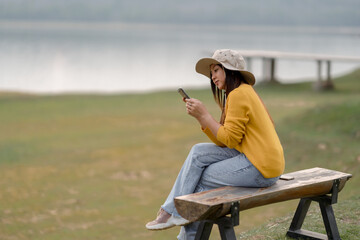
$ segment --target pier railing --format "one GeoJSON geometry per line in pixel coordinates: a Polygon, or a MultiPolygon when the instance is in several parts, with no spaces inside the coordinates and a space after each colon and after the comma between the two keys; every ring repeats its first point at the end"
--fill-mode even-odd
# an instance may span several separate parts
{"type": "Polygon", "coordinates": [[[276,77],[275,73],[276,69],[276,61],[280,59],[286,59],[305,60],[314,61],[317,65],[317,82],[314,83],[314,89],[318,90],[329,89],[333,89],[334,85],[332,81],[331,72],[331,66],[332,62],[360,62],[360,57],[348,56],[326,55],[321,54],[303,53],[282,52],[276,51],[270,51],[248,50],[238,50],[245,59],[248,65],[248,68],[251,68],[252,58],[259,58],[263,60],[263,80],[270,82],[276,82],[276,77]],[[326,75],[324,78],[322,75],[322,68],[324,62],[326,66],[326,75]]]}

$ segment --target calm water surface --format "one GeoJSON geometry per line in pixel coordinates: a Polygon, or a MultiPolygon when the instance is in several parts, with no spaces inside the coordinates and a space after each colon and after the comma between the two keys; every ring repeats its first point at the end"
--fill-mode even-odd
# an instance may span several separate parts
{"type": "MultiPolygon", "coordinates": [[[[152,91],[162,89],[175,89],[180,86],[185,87],[201,87],[209,85],[208,80],[195,72],[194,67],[199,58],[211,55],[214,50],[221,48],[243,49],[250,50],[268,50],[339,55],[360,56],[360,29],[317,29],[301,28],[251,27],[194,26],[152,25],[128,25],[116,23],[108,24],[95,23],[91,24],[67,23],[17,23],[1,22],[0,27],[0,91],[21,91],[41,93],[82,92],[125,92],[152,91]]],[[[317,75],[315,62],[294,60],[282,60],[278,62],[276,74],[280,81],[293,82],[305,79],[314,79],[317,75]]],[[[360,63],[338,63],[334,62],[332,70],[333,75],[343,74],[359,67],[360,63]]],[[[262,61],[259,59],[252,62],[251,68],[258,80],[262,78],[262,61]]]]}

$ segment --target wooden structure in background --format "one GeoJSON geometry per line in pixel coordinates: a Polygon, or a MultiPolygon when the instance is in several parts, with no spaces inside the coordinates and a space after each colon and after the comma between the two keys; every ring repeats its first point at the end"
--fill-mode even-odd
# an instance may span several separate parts
{"type": "Polygon", "coordinates": [[[332,81],[331,72],[331,63],[335,61],[340,62],[360,62],[360,57],[346,56],[327,55],[307,53],[296,53],[273,51],[268,51],[246,50],[238,50],[245,59],[248,65],[248,69],[251,71],[251,63],[253,58],[259,58],[263,60],[263,73],[264,81],[272,82],[276,82],[275,70],[276,72],[276,61],[280,59],[289,59],[313,61],[317,63],[317,71],[318,79],[314,86],[315,90],[333,89],[334,85],[332,81]],[[322,68],[324,62],[326,65],[326,75],[324,79],[322,73],[322,68]]]}

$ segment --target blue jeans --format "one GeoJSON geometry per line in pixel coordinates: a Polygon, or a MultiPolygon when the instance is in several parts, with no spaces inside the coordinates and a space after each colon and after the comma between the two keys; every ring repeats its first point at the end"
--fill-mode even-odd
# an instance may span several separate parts
{"type": "MultiPolygon", "coordinates": [[[[174,204],[174,198],[178,196],[204,191],[224,186],[260,187],[267,187],[272,185],[280,178],[264,178],[260,172],[256,169],[243,153],[241,153],[234,149],[224,148],[211,143],[201,143],[193,146],[181,169],[170,193],[162,207],[167,212],[175,216],[180,216],[177,211],[174,204]]],[[[195,222],[183,227],[182,226],[178,239],[181,240],[190,240],[194,239],[199,222],[195,222]]]]}

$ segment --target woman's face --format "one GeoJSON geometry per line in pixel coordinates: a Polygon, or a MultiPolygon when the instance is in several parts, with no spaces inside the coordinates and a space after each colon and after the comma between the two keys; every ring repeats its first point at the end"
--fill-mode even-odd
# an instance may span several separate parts
{"type": "Polygon", "coordinates": [[[218,65],[213,64],[210,66],[211,78],[211,79],[215,85],[216,85],[218,89],[222,90],[226,90],[226,86],[225,81],[226,77],[225,72],[222,67],[218,65]]]}

